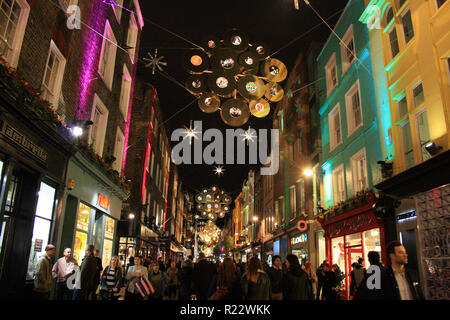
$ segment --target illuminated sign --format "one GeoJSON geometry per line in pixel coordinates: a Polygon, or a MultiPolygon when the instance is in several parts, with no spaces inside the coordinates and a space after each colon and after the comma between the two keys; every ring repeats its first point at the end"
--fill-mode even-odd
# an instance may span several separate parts
{"type": "Polygon", "coordinates": [[[97,205],[106,210],[109,210],[110,204],[110,199],[109,199],[100,193],[98,195],[96,206],[97,205]]]}
{"type": "Polygon", "coordinates": [[[308,238],[306,233],[304,233],[299,236],[291,238],[291,245],[295,245],[295,244],[307,242],[307,240],[308,238]]]}
{"type": "Polygon", "coordinates": [[[300,231],[306,231],[307,229],[307,222],[302,220],[298,222],[297,227],[300,231]]]}
{"type": "Polygon", "coordinates": [[[407,219],[411,219],[416,217],[416,211],[414,210],[406,212],[397,215],[397,221],[399,221],[407,219]]]}

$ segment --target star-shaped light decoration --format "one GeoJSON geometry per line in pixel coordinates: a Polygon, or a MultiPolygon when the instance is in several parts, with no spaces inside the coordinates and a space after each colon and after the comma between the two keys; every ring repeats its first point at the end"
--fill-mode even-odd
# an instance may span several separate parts
{"type": "Polygon", "coordinates": [[[192,121],[191,119],[189,128],[185,127],[186,129],[184,133],[185,134],[185,138],[189,138],[190,140],[190,145],[192,142],[192,138],[196,139],[198,138],[197,134],[201,132],[197,131],[196,130],[197,127],[192,128],[192,121]]]}
{"type": "Polygon", "coordinates": [[[162,61],[161,60],[165,57],[163,56],[158,57],[158,49],[155,49],[154,57],[149,51],[148,54],[149,58],[143,58],[143,60],[148,62],[149,63],[145,65],[146,68],[151,67],[152,67],[152,74],[155,74],[155,70],[157,67],[160,71],[164,71],[163,70],[161,66],[167,66],[167,63],[162,61]]]}
{"type": "Polygon", "coordinates": [[[214,172],[215,170],[215,174],[219,176],[224,174],[225,169],[221,166],[217,166],[216,168],[215,166],[214,172]]]}
{"type": "Polygon", "coordinates": [[[250,126],[249,126],[248,130],[244,132],[245,133],[240,135],[243,137],[243,141],[247,141],[247,145],[249,141],[252,141],[253,143],[253,139],[257,137],[254,133],[254,129],[253,131],[250,126]]]}

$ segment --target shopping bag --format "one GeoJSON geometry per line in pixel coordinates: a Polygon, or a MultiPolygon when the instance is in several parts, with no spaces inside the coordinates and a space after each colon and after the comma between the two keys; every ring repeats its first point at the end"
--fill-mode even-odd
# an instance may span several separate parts
{"type": "Polygon", "coordinates": [[[137,290],[140,295],[144,298],[150,296],[150,294],[154,294],[155,291],[152,285],[148,279],[144,277],[140,277],[140,278],[135,284],[135,290],[137,290]]]}

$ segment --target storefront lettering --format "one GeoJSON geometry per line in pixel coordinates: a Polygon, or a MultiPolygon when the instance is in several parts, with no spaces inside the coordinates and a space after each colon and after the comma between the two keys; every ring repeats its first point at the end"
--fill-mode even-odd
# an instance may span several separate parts
{"type": "Polygon", "coordinates": [[[291,238],[291,245],[294,245],[300,243],[307,242],[307,234],[305,233],[299,236],[291,238]]]}
{"type": "Polygon", "coordinates": [[[4,123],[1,133],[22,148],[36,157],[40,160],[44,162],[47,160],[47,153],[41,148],[31,141],[24,135],[8,124],[4,123]]]}
{"type": "Polygon", "coordinates": [[[331,237],[335,237],[356,232],[359,228],[363,226],[367,226],[371,224],[375,221],[375,217],[374,217],[369,214],[363,214],[365,215],[360,215],[347,220],[334,224],[330,225],[329,232],[331,237]]]}
{"type": "Polygon", "coordinates": [[[109,210],[110,204],[110,199],[109,199],[100,193],[98,195],[97,202],[96,204],[106,210],[109,210]]]}

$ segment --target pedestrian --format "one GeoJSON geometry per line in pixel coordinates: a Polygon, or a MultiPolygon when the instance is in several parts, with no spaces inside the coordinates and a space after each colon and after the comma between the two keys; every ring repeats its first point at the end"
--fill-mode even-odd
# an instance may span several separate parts
{"type": "Polygon", "coordinates": [[[45,248],[45,254],[40,257],[37,263],[34,275],[34,295],[36,300],[49,300],[50,296],[50,292],[52,287],[53,280],[52,273],[52,258],[55,254],[55,246],[49,243],[45,248]]]}
{"type": "Polygon", "coordinates": [[[278,255],[276,255],[272,257],[272,267],[269,268],[267,273],[271,282],[272,300],[282,300],[283,298],[282,285],[283,275],[281,257],[278,255]]]}
{"type": "Polygon", "coordinates": [[[345,275],[340,269],[340,268],[337,264],[333,264],[332,267],[332,271],[335,272],[336,277],[337,281],[337,285],[336,285],[335,289],[337,293],[337,299],[340,300],[341,298],[341,296],[344,291],[343,280],[344,280],[346,276],[345,275]]]}
{"type": "Polygon", "coordinates": [[[64,251],[64,256],[58,259],[54,265],[52,271],[53,278],[56,280],[56,300],[72,300],[73,294],[73,290],[70,290],[67,284],[67,279],[75,273],[75,266],[79,266],[77,262],[73,257],[71,248],[66,248],[64,251]]]}
{"type": "Polygon", "coordinates": [[[363,260],[362,258],[359,258],[357,263],[353,263],[352,266],[353,269],[350,274],[350,296],[355,296],[358,289],[361,283],[364,279],[365,273],[365,269],[364,269],[362,264],[363,260]]]}
{"type": "Polygon", "coordinates": [[[119,256],[113,256],[111,260],[110,265],[105,268],[101,277],[100,284],[100,293],[103,300],[118,300],[120,294],[120,290],[122,286],[122,270],[119,265],[119,256]]]}
{"type": "Polygon", "coordinates": [[[148,298],[151,300],[162,300],[165,295],[167,294],[168,286],[168,279],[166,273],[159,269],[159,263],[153,263],[152,266],[152,270],[149,270],[149,279],[153,287],[154,291],[154,293],[148,298]]]}
{"type": "Polygon", "coordinates": [[[188,259],[183,262],[181,266],[181,270],[179,274],[179,300],[190,300],[192,292],[192,276],[194,267],[193,263],[191,259],[188,259]]]}
{"type": "Polygon", "coordinates": [[[423,296],[417,271],[406,267],[408,260],[408,255],[404,246],[398,241],[393,241],[387,245],[387,254],[389,258],[390,264],[387,269],[387,273],[390,279],[388,288],[385,292],[385,299],[390,300],[422,300],[423,296]]]}
{"type": "Polygon", "coordinates": [[[242,283],[243,289],[243,295],[245,300],[267,300],[271,299],[271,285],[269,277],[262,269],[261,261],[256,257],[252,257],[248,264],[247,270],[243,277],[242,283]]]}
{"type": "Polygon", "coordinates": [[[174,260],[173,262],[172,260],[171,264],[166,273],[168,278],[168,294],[169,300],[174,300],[176,299],[178,283],[178,269],[174,260]]]}
{"type": "Polygon", "coordinates": [[[312,288],[313,295],[313,299],[315,300],[318,299],[317,293],[318,279],[318,278],[315,271],[313,270],[311,261],[310,263],[308,260],[305,264],[305,272],[307,273],[308,279],[312,288]]]}
{"type": "Polygon", "coordinates": [[[97,294],[96,293],[100,283],[100,276],[103,270],[102,261],[100,257],[99,256],[99,250],[97,249],[95,249],[93,253],[93,255],[96,261],[97,265],[97,271],[95,279],[95,291],[92,295],[92,300],[94,300],[95,302],[97,294]]]}
{"type": "Polygon", "coordinates": [[[237,269],[231,258],[225,257],[223,263],[220,264],[218,273],[213,285],[215,289],[209,300],[242,300],[242,290],[241,283],[237,269]]]}
{"type": "Polygon", "coordinates": [[[330,269],[330,265],[327,263],[323,265],[323,271],[322,288],[323,292],[322,294],[323,300],[336,300],[337,298],[337,292],[336,288],[338,284],[338,280],[335,272],[330,269]]]}
{"type": "Polygon", "coordinates": [[[192,282],[192,293],[191,298],[198,300],[208,300],[209,296],[208,294],[210,290],[211,284],[216,273],[216,268],[214,264],[206,259],[204,254],[202,251],[199,255],[199,260],[194,266],[192,282]]]}
{"type": "Polygon", "coordinates": [[[95,258],[93,255],[94,245],[90,244],[86,247],[85,254],[83,259],[76,278],[76,283],[73,298],[73,300],[90,300],[93,294],[95,295],[96,287],[97,279],[96,281],[97,269],[97,263],[95,258]]]}
{"type": "Polygon", "coordinates": [[[308,280],[308,276],[306,272],[302,269],[299,262],[298,257],[292,254],[288,254],[286,258],[286,262],[287,272],[283,279],[283,300],[313,300],[312,288],[308,280]]]}
{"type": "Polygon", "coordinates": [[[126,277],[126,273],[127,274],[130,267],[133,266],[134,266],[134,258],[132,255],[129,259],[129,261],[126,267],[125,275],[126,277]]]}
{"type": "Polygon", "coordinates": [[[162,257],[161,256],[158,260],[159,266],[159,270],[164,271],[165,271],[165,265],[162,257]]]}
{"type": "Polygon", "coordinates": [[[380,287],[372,286],[369,290],[368,282],[372,282],[371,274],[369,274],[366,272],[363,280],[360,285],[357,289],[353,300],[383,300],[386,295],[385,292],[389,286],[390,278],[387,273],[387,269],[381,264],[380,260],[380,256],[379,252],[375,251],[370,251],[368,254],[368,259],[371,266],[377,267],[380,272],[380,279],[376,279],[380,287]]]}
{"type": "Polygon", "coordinates": [[[128,281],[125,300],[143,300],[143,298],[139,292],[135,288],[136,283],[140,281],[142,277],[148,279],[148,270],[142,264],[143,260],[141,256],[137,256],[134,260],[134,265],[129,267],[126,277],[128,281]]]}

